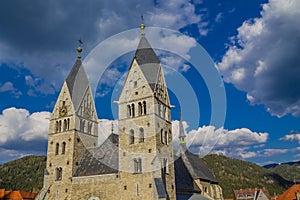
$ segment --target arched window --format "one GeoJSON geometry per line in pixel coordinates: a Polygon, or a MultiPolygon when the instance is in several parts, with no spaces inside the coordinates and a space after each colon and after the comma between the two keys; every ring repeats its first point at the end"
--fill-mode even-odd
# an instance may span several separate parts
{"type": "Polygon", "coordinates": [[[142,173],[142,162],[141,158],[135,158],[134,160],[133,158],[134,166],[134,173],[142,173]]]}
{"type": "Polygon", "coordinates": [[[163,169],[165,174],[169,174],[168,163],[168,162],[167,158],[164,158],[163,161],[163,169]]]}
{"type": "Polygon", "coordinates": [[[58,155],[59,153],[59,143],[56,143],[55,151],[55,155],[58,155]]]}
{"type": "Polygon", "coordinates": [[[140,101],[138,104],[138,115],[142,115],[143,113],[142,103],[140,101]]]}
{"type": "Polygon", "coordinates": [[[161,143],[164,144],[164,133],[162,128],[161,131],[160,135],[161,143]]]}
{"type": "Polygon", "coordinates": [[[130,117],[131,115],[131,106],[129,105],[127,105],[127,117],[130,117]]]}
{"type": "Polygon", "coordinates": [[[61,154],[65,154],[66,144],[66,142],[64,142],[63,141],[62,146],[61,154]]]}
{"type": "Polygon", "coordinates": [[[134,144],[134,130],[130,130],[129,137],[129,144],[134,144]]]}
{"type": "Polygon", "coordinates": [[[165,131],[164,136],[164,144],[168,144],[168,135],[167,131],[165,131]]]}
{"type": "Polygon", "coordinates": [[[57,120],[56,122],[55,129],[57,133],[59,129],[59,124],[57,120]]]}
{"type": "Polygon", "coordinates": [[[131,105],[132,111],[132,117],[135,117],[135,105],[133,104],[131,105]]]}
{"type": "Polygon", "coordinates": [[[88,126],[88,133],[91,134],[92,132],[92,123],[90,122],[88,126]]]}
{"type": "Polygon", "coordinates": [[[62,168],[60,167],[58,168],[56,168],[55,173],[55,181],[61,181],[62,179],[62,168]]]}
{"type": "Polygon", "coordinates": [[[64,119],[63,126],[63,131],[66,131],[67,129],[67,121],[68,120],[64,119]]]}
{"type": "Polygon", "coordinates": [[[58,132],[62,132],[61,131],[62,126],[61,128],[62,124],[61,120],[59,120],[59,121],[58,128],[58,132]]]}
{"type": "Polygon", "coordinates": [[[68,117],[67,122],[67,130],[71,129],[70,128],[70,119],[68,117]]]}
{"type": "Polygon", "coordinates": [[[164,105],[163,108],[162,113],[163,111],[162,116],[164,118],[166,118],[166,107],[164,105]]]}
{"type": "Polygon", "coordinates": [[[143,101],[143,114],[146,115],[147,114],[146,101],[143,101]]]}
{"type": "Polygon", "coordinates": [[[145,142],[144,141],[144,130],[145,129],[141,128],[139,130],[139,143],[145,142]]]}
{"type": "Polygon", "coordinates": [[[161,106],[159,102],[158,105],[158,113],[157,113],[160,117],[161,115],[161,106]]]}

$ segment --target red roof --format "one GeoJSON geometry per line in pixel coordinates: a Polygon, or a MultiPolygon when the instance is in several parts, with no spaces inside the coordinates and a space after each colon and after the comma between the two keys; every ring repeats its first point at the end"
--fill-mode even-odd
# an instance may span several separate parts
{"type": "Polygon", "coordinates": [[[16,191],[8,190],[10,191],[5,191],[5,189],[0,189],[0,199],[9,200],[34,200],[34,199],[37,195],[37,193],[33,193],[22,191],[16,191]]]}
{"type": "Polygon", "coordinates": [[[278,196],[277,200],[295,200],[297,199],[296,196],[297,192],[300,198],[300,184],[295,184],[287,190],[282,194],[278,196]]]}

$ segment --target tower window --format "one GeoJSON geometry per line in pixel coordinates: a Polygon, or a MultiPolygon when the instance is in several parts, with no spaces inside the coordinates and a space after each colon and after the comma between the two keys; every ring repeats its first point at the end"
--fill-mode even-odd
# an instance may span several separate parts
{"type": "Polygon", "coordinates": [[[144,130],[145,129],[141,128],[139,130],[139,143],[145,142],[144,141],[144,130]]]}
{"type": "Polygon", "coordinates": [[[163,129],[161,129],[160,138],[162,144],[164,144],[164,134],[163,129]]]}
{"type": "Polygon", "coordinates": [[[140,101],[138,104],[138,114],[140,115],[144,114],[143,113],[142,103],[140,101]]]}
{"type": "Polygon", "coordinates": [[[59,123],[60,122],[56,121],[55,129],[57,133],[59,129],[59,123]]]}
{"type": "Polygon", "coordinates": [[[63,142],[62,145],[62,150],[61,154],[65,154],[66,144],[66,142],[63,142]]]}
{"type": "Polygon", "coordinates": [[[59,143],[56,143],[55,151],[55,155],[58,155],[59,153],[59,143]]]}
{"type": "Polygon", "coordinates": [[[129,137],[129,144],[134,144],[134,130],[130,130],[129,137]]]}
{"type": "Polygon", "coordinates": [[[131,106],[129,104],[127,107],[127,117],[130,117],[131,115],[131,106]]]}
{"type": "Polygon", "coordinates": [[[60,167],[58,168],[56,168],[55,173],[55,181],[61,181],[62,179],[62,168],[60,167]]]}
{"type": "Polygon", "coordinates": [[[132,113],[132,117],[136,116],[135,115],[135,105],[133,104],[131,105],[132,113]]]}
{"type": "Polygon", "coordinates": [[[58,132],[61,132],[61,128],[62,124],[61,120],[59,120],[58,127],[58,132]]]}
{"type": "Polygon", "coordinates": [[[145,116],[147,114],[146,101],[143,101],[143,112],[145,116]]]}
{"type": "Polygon", "coordinates": [[[139,186],[140,185],[136,184],[136,195],[139,196],[139,186]]]}
{"type": "Polygon", "coordinates": [[[141,158],[136,158],[133,160],[134,164],[134,173],[142,173],[142,162],[141,158]]]}
{"type": "Polygon", "coordinates": [[[70,128],[70,119],[68,117],[67,122],[67,130],[71,129],[70,128]]]}
{"type": "Polygon", "coordinates": [[[168,136],[167,131],[165,131],[164,138],[164,144],[168,144],[168,136]]]}
{"type": "Polygon", "coordinates": [[[66,131],[67,129],[67,121],[68,120],[64,119],[63,126],[63,131],[66,131]]]}
{"type": "Polygon", "coordinates": [[[137,81],[134,81],[134,88],[137,88],[137,81]]]}

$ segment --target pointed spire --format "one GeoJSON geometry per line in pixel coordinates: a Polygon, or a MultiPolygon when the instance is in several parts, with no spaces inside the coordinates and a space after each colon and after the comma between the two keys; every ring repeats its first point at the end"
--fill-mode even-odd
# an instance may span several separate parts
{"type": "Polygon", "coordinates": [[[180,144],[186,144],[185,138],[186,136],[184,132],[184,130],[182,120],[182,115],[180,111],[180,115],[179,130],[179,138],[180,144]]]}
{"type": "Polygon", "coordinates": [[[83,43],[81,39],[78,40],[79,44],[79,45],[78,49],[77,47],[78,55],[77,57],[79,61],[81,58],[82,47],[81,47],[83,43]]]}
{"type": "Polygon", "coordinates": [[[141,35],[144,36],[145,35],[144,30],[145,28],[143,15],[141,15],[141,20],[142,22],[140,26],[141,30],[141,35]]]}

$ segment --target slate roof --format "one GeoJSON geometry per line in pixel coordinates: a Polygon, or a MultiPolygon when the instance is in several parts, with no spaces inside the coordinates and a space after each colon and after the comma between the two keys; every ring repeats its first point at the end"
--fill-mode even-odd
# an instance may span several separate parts
{"type": "Polygon", "coordinates": [[[183,161],[181,157],[176,157],[174,158],[175,160],[174,164],[175,168],[175,178],[176,188],[176,192],[182,192],[187,193],[185,192],[194,193],[199,193],[201,192],[197,185],[195,183],[192,176],[190,174],[183,161]]]}
{"type": "MultiPolygon", "coordinates": [[[[211,172],[210,172],[205,163],[200,157],[200,156],[193,154],[187,150],[185,152],[181,151],[179,155],[178,155],[182,160],[184,164],[184,165],[193,179],[200,179],[214,183],[218,183],[217,179],[215,178],[211,172]]],[[[175,170],[180,171],[185,169],[176,169],[176,167],[181,167],[181,165],[176,166],[176,161],[175,164],[175,170]]],[[[178,175],[176,174],[175,174],[176,176],[178,175]]]]}
{"type": "Polygon", "coordinates": [[[158,198],[167,198],[167,195],[163,181],[161,178],[154,178],[154,181],[156,188],[158,196],[158,198]]]}
{"type": "Polygon", "coordinates": [[[152,90],[154,91],[157,82],[157,78],[159,73],[161,69],[160,62],[154,51],[148,41],[144,35],[142,35],[142,36],[137,49],[135,53],[135,57],[134,57],[139,65],[152,90]]]}
{"type": "Polygon", "coordinates": [[[117,173],[118,171],[119,162],[118,135],[112,133],[103,143],[103,144],[96,148],[90,149],[88,150],[86,149],[81,157],[78,167],[74,175],[72,175],[76,177],[79,176],[87,176],[104,174],[108,174],[117,173]]]}
{"type": "Polygon", "coordinates": [[[80,103],[89,85],[89,82],[85,71],[83,67],[82,63],[80,59],[77,59],[71,71],[65,81],[68,87],[72,100],[74,107],[75,110],[78,111],[77,110],[80,105],[80,103]]]}

